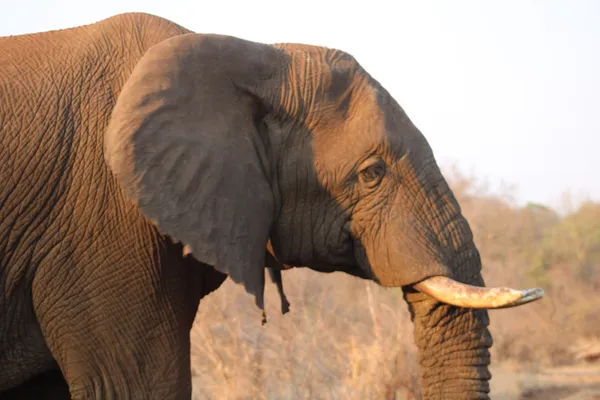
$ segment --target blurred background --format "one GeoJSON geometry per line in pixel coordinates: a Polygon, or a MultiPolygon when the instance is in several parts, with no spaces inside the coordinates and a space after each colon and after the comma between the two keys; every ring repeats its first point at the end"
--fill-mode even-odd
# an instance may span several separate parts
{"type": "MultiPolygon", "coordinates": [[[[484,262],[484,276],[487,284],[520,287],[543,286],[547,295],[543,300],[521,308],[491,312],[491,329],[494,336],[492,394],[494,399],[600,399],[600,59],[600,2],[593,0],[416,1],[335,1],[115,0],[97,2],[38,0],[2,1],[0,36],[30,33],[92,23],[121,12],[140,11],[160,15],[196,32],[228,34],[266,43],[297,42],[339,48],[350,53],[388,89],[427,138],[471,225],[484,262]]],[[[252,298],[230,281],[203,301],[192,333],[194,394],[198,399],[419,399],[412,325],[401,293],[340,274],[322,274],[300,269],[284,272],[284,282],[293,310],[282,317],[274,285],[267,288],[268,324],[263,327],[252,298]]]]}

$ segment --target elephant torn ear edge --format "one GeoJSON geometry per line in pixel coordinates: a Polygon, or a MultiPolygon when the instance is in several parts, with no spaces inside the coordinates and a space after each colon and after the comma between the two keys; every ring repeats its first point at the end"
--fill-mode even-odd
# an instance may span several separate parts
{"type": "MultiPolygon", "coordinates": [[[[261,325],[265,325],[267,322],[267,318],[266,313],[264,307],[264,300],[260,299],[263,300],[259,302],[262,304],[258,306],[261,308],[262,316],[261,325]]],[[[183,256],[185,257],[192,254],[192,250],[190,246],[182,243],[183,245],[183,250],[182,248],[183,256]]],[[[282,308],[284,299],[287,304],[288,307],[287,311],[282,311],[283,315],[284,314],[288,311],[289,311],[289,304],[282,291],[282,287],[280,293],[283,294],[282,303],[282,308]]],[[[273,282],[277,284],[279,291],[279,283],[277,283],[274,279],[273,282]]],[[[273,279],[273,276],[270,277],[273,279]]]]}
{"type": "Polygon", "coordinates": [[[290,308],[290,304],[284,291],[283,286],[282,278],[282,274],[281,270],[273,268],[268,268],[269,273],[271,280],[276,286],[280,297],[281,305],[281,311],[283,315],[289,312],[290,308]]]}

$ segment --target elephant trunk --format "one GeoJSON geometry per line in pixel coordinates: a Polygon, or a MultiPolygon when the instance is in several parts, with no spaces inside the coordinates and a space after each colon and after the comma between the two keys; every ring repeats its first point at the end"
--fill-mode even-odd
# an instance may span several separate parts
{"type": "Polygon", "coordinates": [[[487,311],[482,309],[466,309],[440,303],[421,293],[405,291],[405,298],[409,304],[415,331],[415,341],[419,351],[420,375],[420,383],[423,399],[488,399],[490,373],[488,369],[490,362],[489,349],[493,342],[488,329],[489,321],[487,311]]]}
{"type": "MultiPolygon", "coordinates": [[[[419,350],[420,376],[423,399],[488,399],[490,373],[488,369],[490,362],[490,354],[488,349],[492,346],[493,340],[488,329],[489,321],[487,309],[463,308],[441,302],[425,293],[417,292],[414,286],[405,289],[405,298],[408,303],[415,330],[415,341],[419,350]]],[[[481,263],[478,251],[472,242],[457,255],[455,262],[455,276],[462,282],[482,287],[484,283],[480,273],[481,263]]]]}
{"type": "Polygon", "coordinates": [[[452,278],[434,277],[404,288],[405,298],[408,303],[415,330],[415,341],[419,350],[420,376],[423,399],[489,399],[490,357],[489,349],[493,342],[488,328],[489,319],[487,310],[497,299],[496,306],[504,306],[510,303],[502,299],[503,290],[491,291],[498,296],[489,297],[489,292],[478,293],[476,287],[483,288],[484,282],[481,273],[481,257],[473,241],[472,231],[451,191],[443,180],[430,194],[424,205],[431,211],[429,224],[431,231],[432,246],[442,250],[438,259],[452,271],[452,278]]]}

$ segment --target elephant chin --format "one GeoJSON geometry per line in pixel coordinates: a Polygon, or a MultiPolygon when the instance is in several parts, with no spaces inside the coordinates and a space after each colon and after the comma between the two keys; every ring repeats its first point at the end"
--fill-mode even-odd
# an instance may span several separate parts
{"type": "Polygon", "coordinates": [[[441,276],[434,276],[412,285],[413,288],[429,296],[442,303],[464,308],[485,309],[495,309],[513,307],[525,304],[541,298],[544,294],[543,288],[536,288],[521,290],[502,287],[482,287],[474,286],[458,282],[450,278],[441,276]]]}

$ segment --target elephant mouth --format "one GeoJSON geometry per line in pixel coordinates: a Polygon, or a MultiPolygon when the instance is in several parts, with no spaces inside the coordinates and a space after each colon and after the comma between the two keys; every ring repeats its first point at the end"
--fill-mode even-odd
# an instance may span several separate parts
{"type": "MultiPolygon", "coordinates": [[[[462,308],[481,309],[499,309],[520,306],[541,299],[544,295],[544,290],[538,287],[521,290],[505,287],[480,287],[459,282],[449,277],[438,275],[434,275],[406,286],[425,294],[442,303],[462,308]]],[[[341,271],[354,276],[375,281],[379,283],[377,278],[370,267],[369,263],[362,267],[360,262],[350,262],[346,257],[342,257],[336,262],[310,264],[309,268],[316,271],[328,273],[336,271],[341,271]]],[[[355,251],[356,243],[351,242],[352,247],[355,251]]]]}
{"type": "Polygon", "coordinates": [[[461,283],[450,278],[442,276],[433,276],[412,285],[414,289],[429,296],[442,303],[464,308],[489,309],[496,309],[514,307],[526,304],[544,297],[544,290],[541,288],[535,288],[520,290],[504,287],[480,287],[461,283]]]}
{"type": "MultiPolygon", "coordinates": [[[[514,307],[526,304],[541,299],[544,295],[544,290],[538,287],[521,290],[505,287],[481,287],[462,283],[448,277],[440,276],[433,276],[408,286],[418,291],[428,295],[439,302],[463,308],[482,309],[497,309],[514,307]]],[[[337,265],[312,265],[308,268],[316,271],[328,273],[336,271],[341,271],[365,279],[374,279],[357,265],[345,264],[343,266],[337,265]]]]}
{"type": "Polygon", "coordinates": [[[306,266],[312,270],[323,273],[342,272],[346,273],[353,276],[358,277],[363,279],[374,280],[374,277],[367,273],[359,266],[354,264],[348,263],[326,263],[317,263],[306,266]]]}

